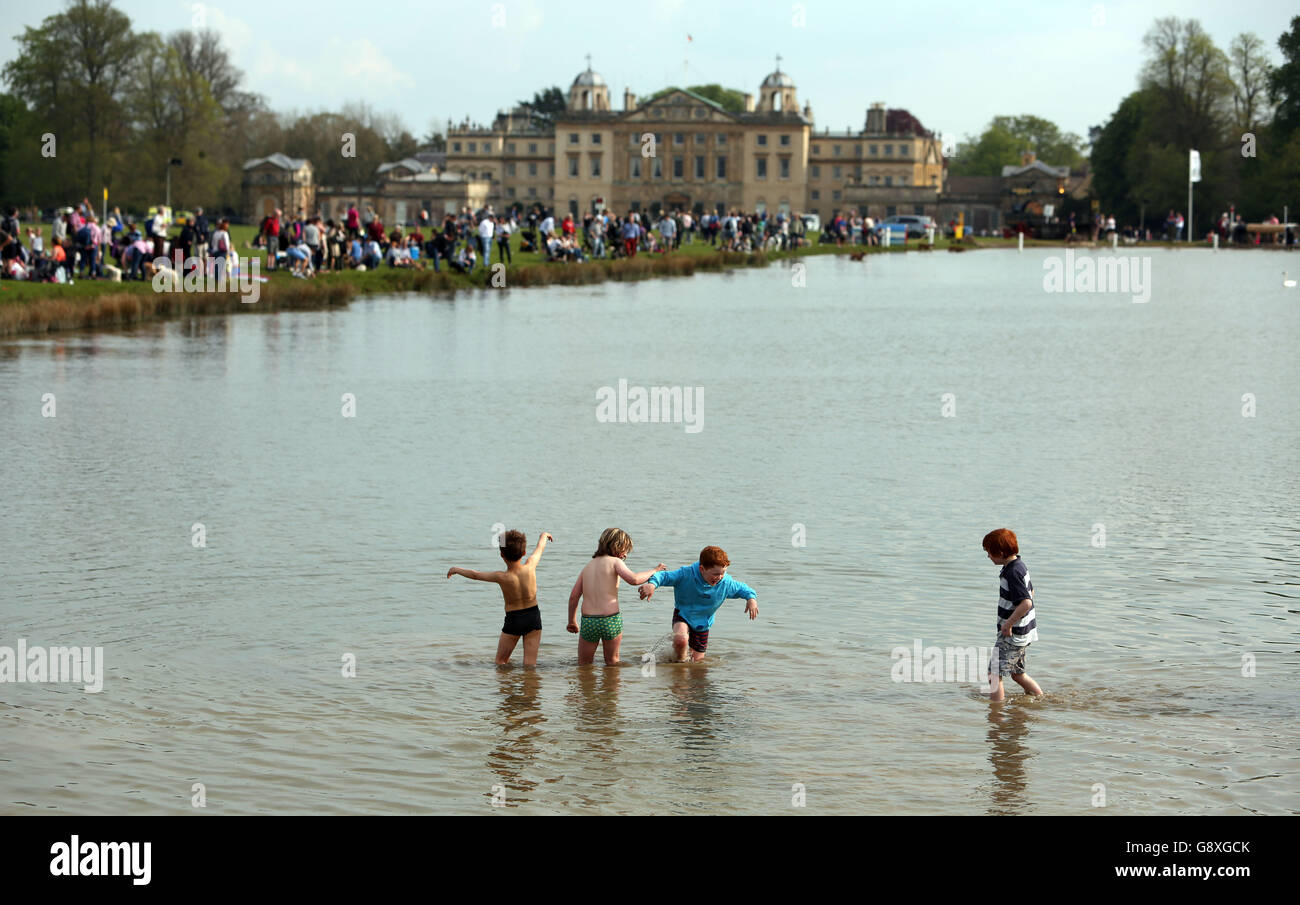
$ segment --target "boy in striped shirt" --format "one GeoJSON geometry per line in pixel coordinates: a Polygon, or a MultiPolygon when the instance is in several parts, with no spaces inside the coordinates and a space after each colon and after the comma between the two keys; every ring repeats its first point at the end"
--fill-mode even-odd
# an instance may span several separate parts
{"type": "Polygon", "coordinates": [[[1001,676],[1009,675],[1030,695],[1043,695],[1042,690],[1025,670],[1028,646],[1038,639],[1033,598],[1033,586],[1026,567],[1018,552],[1018,541],[1013,531],[1004,528],[990,532],[983,539],[983,548],[991,561],[1000,567],[996,654],[997,664],[990,662],[989,684],[992,702],[999,702],[1005,699],[1001,676]]]}

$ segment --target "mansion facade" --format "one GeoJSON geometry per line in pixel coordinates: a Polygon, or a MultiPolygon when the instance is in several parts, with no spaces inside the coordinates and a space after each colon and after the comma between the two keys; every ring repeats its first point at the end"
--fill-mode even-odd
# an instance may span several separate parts
{"type": "Polygon", "coordinates": [[[609,86],[590,66],[572,81],[563,110],[548,128],[538,128],[532,111],[524,107],[500,112],[490,127],[448,124],[445,153],[419,152],[415,157],[379,165],[368,184],[345,186],[314,185],[311,162],[276,153],[244,164],[244,214],[254,223],[277,207],[290,216],[302,211],[340,220],[350,205],[373,207],[385,225],[409,225],[424,211],[435,221],[466,208],[529,211],[537,206],[560,215],[607,209],[620,213],[674,211],[815,214],[826,224],[835,214],[856,211],[879,219],[896,214],[926,215],[942,223],[961,218],[979,232],[995,232],[1019,218],[1086,195],[1089,182],[1085,174],[1046,165],[1027,153],[1020,167],[1005,167],[1001,177],[948,177],[940,140],[907,111],[871,103],[861,131],[816,131],[810,104],[800,107],[793,79],[779,68],[760,84],[757,98],[744,93],[741,111],[734,112],[690,90],[673,87],[643,101],[625,89],[621,110],[613,109],[609,86]]]}
{"type": "Polygon", "coordinates": [[[657,212],[663,210],[817,213],[824,219],[853,206],[881,217],[894,213],[932,213],[943,184],[944,166],[939,140],[907,112],[872,104],[861,132],[815,132],[811,105],[799,106],[795,83],[779,66],[760,84],[758,98],[745,93],[742,111],[736,112],[686,89],[672,88],[644,102],[625,90],[621,110],[614,110],[607,82],[589,66],[570,85],[566,106],[551,129],[536,129],[526,108],[500,113],[490,127],[452,126],[447,132],[446,170],[491,183],[489,200],[497,210],[539,204],[556,211],[577,214],[604,208],[657,212]]]}

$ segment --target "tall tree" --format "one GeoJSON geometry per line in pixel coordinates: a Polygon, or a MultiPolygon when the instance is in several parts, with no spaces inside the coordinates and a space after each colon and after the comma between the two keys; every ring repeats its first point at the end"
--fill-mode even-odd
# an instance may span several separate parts
{"type": "Polygon", "coordinates": [[[1278,45],[1284,59],[1284,63],[1271,72],[1269,82],[1269,98],[1276,108],[1274,123],[1282,136],[1289,136],[1300,129],[1300,15],[1291,20],[1290,29],[1279,38],[1278,45]]]}
{"type": "Polygon", "coordinates": [[[1141,85],[1160,101],[1159,105],[1151,111],[1172,143],[1187,148],[1211,147],[1220,141],[1225,108],[1232,91],[1227,58],[1216,46],[1197,20],[1169,17],[1156,20],[1144,38],[1149,57],[1142,70],[1141,85]]]}
{"type": "Polygon", "coordinates": [[[1228,52],[1229,68],[1232,90],[1235,128],[1243,132],[1255,132],[1260,122],[1268,118],[1267,90],[1272,67],[1266,53],[1264,41],[1253,33],[1242,33],[1233,39],[1228,52]]]}
{"type": "Polygon", "coordinates": [[[1051,121],[1032,115],[1008,116],[995,116],[983,133],[975,140],[969,137],[958,145],[957,152],[949,168],[954,175],[969,176],[999,176],[1003,166],[1020,165],[1022,152],[1033,152],[1038,160],[1048,165],[1077,167],[1083,163],[1083,140],[1074,133],[1064,133],[1051,121]]]}
{"type": "Polygon", "coordinates": [[[38,118],[57,136],[59,157],[70,158],[80,178],[80,187],[67,186],[74,195],[90,192],[113,168],[112,155],[102,153],[120,143],[124,135],[123,94],[139,44],[128,17],[112,7],[111,0],[67,0],[66,11],[47,17],[38,28],[27,27],[17,39],[19,55],[4,67],[4,76],[9,85],[32,106],[38,118]]]}

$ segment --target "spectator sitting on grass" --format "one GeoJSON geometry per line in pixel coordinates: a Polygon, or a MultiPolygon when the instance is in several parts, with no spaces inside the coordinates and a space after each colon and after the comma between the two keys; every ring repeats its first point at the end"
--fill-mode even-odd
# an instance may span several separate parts
{"type": "Polygon", "coordinates": [[[476,263],[476,256],[472,244],[466,243],[454,256],[449,263],[457,271],[463,273],[468,273],[472,271],[476,263]]]}
{"type": "Polygon", "coordinates": [[[400,236],[395,234],[390,244],[386,259],[390,267],[410,268],[414,264],[409,249],[400,236]]]}

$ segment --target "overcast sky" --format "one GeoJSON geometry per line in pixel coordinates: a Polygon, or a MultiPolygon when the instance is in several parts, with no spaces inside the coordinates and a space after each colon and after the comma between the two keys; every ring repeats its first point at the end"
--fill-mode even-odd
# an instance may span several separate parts
{"type": "MultiPolygon", "coordinates": [[[[417,137],[452,118],[488,122],[496,112],[550,84],[566,90],[591,53],[593,68],[607,79],[615,108],[620,110],[625,86],[642,96],[667,85],[717,83],[754,94],[781,54],[781,68],[794,79],[800,104],[811,102],[817,129],[860,129],[870,101],[909,109],[927,128],[958,137],[978,133],[995,114],[1036,114],[1085,137],[1089,126],[1102,124],[1135,85],[1143,54],[1142,37],[1157,16],[1196,17],[1224,51],[1239,32],[1252,31],[1263,38],[1275,63],[1281,60],[1276,44],[1298,6],[1282,0],[1157,0],[1097,3],[1056,0],[933,2],[724,0],[636,0],[632,2],[531,0],[363,3],[232,0],[203,4],[175,0],[118,0],[136,28],[168,33],[191,26],[197,14],[221,33],[250,90],[262,94],[277,111],[339,110],[346,102],[362,100],[377,110],[398,113],[417,137]]],[[[13,59],[16,34],[64,8],[57,0],[6,3],[6,32],[0,40],[0,57],[13,59]]]]}

